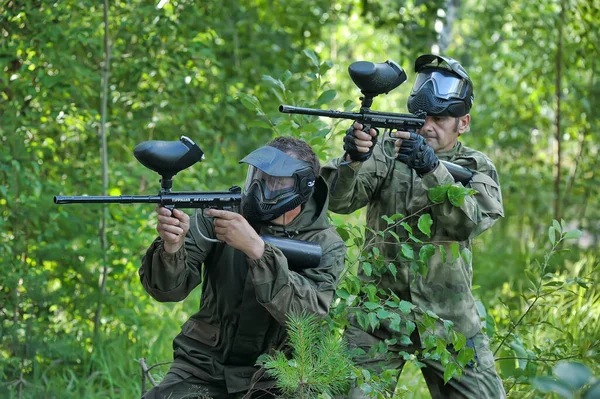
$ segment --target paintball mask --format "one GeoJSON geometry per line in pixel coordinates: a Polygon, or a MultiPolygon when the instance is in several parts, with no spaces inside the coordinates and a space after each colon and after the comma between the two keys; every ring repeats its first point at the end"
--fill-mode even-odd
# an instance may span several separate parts
{"type": "Polygon", "coordinates": [[[419,56],[415,62],[415,70],[417,76],[407,103],[409,112],[416,114],[424,113],[434,116],[447,116],[460,117],[469,113],[474,99],[472,82],[463,67],[454,59],[448,57],[429,54],[419,56]]]}
{"type": "Polygon", "coordinates": [[[285,153],[271,146],[263,146],[243,158],[240,162],[249,164],[247,176],[241,199],[241,213],[249,222],[261,222],[273,220],[287,212],[308,201],[314,189],[315,175],[310,163],[296,159],[285,153]]]}

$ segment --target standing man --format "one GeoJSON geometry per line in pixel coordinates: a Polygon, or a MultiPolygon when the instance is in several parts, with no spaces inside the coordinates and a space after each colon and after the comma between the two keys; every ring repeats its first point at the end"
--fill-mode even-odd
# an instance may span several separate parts
{"type": "MultiPolygon", "coordinates": [[[[418,57],[415,63],[416,79],[408,101],[408,110],[413,114],[426,115],[425,124],[417,133],[396,132],[397,142],[393,143],[396,159],[385,156],[393,150],[377,143],[377,130],[363,131],[362,124],[356,123],[346,132],[343,157],[330,161],[322,170],[322,176],[336,184],[331,190],[330,210],[337,213],[348,214],[367,205],[367,226],[375,231],[383,231],[389,226],[381,216],[399,214],[411,216],[407,221],[414,232],[418,233],[417,220],[424,213],[430,213],[433,222],[430,241],[444,246],[449,255],[451,243],[458,243],[460,249],[471,249],[472,240],[493,225],[503,214],[502,198],[496,170],[491,160],[484,154],[461,144],[457,137],[467,132],[471,118],[469,113],[474,99],[472,82],[463,67],[455,60],[448,57],[429,54],[418,57]],[[458,184],[440,159],[471,169],[473,175],[466,185],[476,190],[478,194],[466,197],[460,208],[447,202],[435,205],[428,200],[428,189],[441,185],[458,184]]],[[[443,319],[452,321],[455,329],[467,338],[467,346],[474,348],[476,361],[465,367],[461,380],[453,379],[444,384],[444,368],[439,361],[418,358],[427,366],[421,369],[433,399],[449,398],[490,399],[506,398],[502,383],[496,372],[488,338],[482,333],[480,319],[471,289],[473,269],[471,259],[443,259],[438,248],[429,261],[426,277],[410,270],[410,262],[403,261],[399,244],[371,234],[386,262],[393,262],[398,270],[396,278],[384,275],[378,283],[378,289],[394,292],[400,299],[412,302],[421,311],[431,311],[443,319]]],[[[422,352],[423,339],[415,329],[411,335],[412,347],[388,346],[390,357],[371,358],[362,356],[355,359],[359,365],[377,371],[396,368],[400,374],[405,363],[399,351],[422,352]]],[[[375,330],[363,331],[352,315],[345,334],[351,346],[366,350],[398,334],[384,325],[375,330]]],[[[356,386],[350,393],[350,399],[367,398],[356,386]]],[[[399,226],[395,231],[403,242],[408,240],[408,232],[399,226]]],[[[443,326],[436,326],[435,334],[447,339],[443,326]]],[[[360,277],[369,281],[363,273],[360,277]]]]}
{"type": "Polygon", "coordinates": [[[176,209],[172,213],[164,208],[157,208],[159,237],[152,243],[143,259],[139,274],[145,290],[159,302],[182,301],[197,285],[202,284],[200,308],[183,326],[173,343],[174,363],[163,381],[144,395],[144,399],[212,398],[217,399],[232,399],[247,394],[248,398],[270,398],[273,381],[256,380],[256,360],[261,354],[280,347],[287,337],[285,326],[288,314],[305,311],[324,318],[328,312],[343,267],[346,246],[327,219],[328,189],[324,180],[319,177],[319,160],[308,144],[292,137],[278,137],[267,145],[256,150],[240,161],[249,165],[247,177],[242,196],[242,214],[219,210],[208,210],[207,214],[215,218],[191,217],[176,209]],[[260,234],[319,243],[322,250],[321,262],[315,267],[306,268],[301,264],[291,265],[281,250],[261,239],[260,234]],[[217,237],[218,243],[205,237],[217,237]]]}

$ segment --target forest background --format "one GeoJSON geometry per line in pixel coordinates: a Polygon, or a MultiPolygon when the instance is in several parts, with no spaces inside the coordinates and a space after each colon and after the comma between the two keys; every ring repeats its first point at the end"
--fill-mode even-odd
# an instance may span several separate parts
{"type": "MultiPolygon", "coordinates": [[[[150,364],[172,360],[171,340],[198,303],[199,289],[181,303],[157,303],[144,292],[136,274],[142,254],[156,234],[154,205],[60,206],[53,204],[53,195],[156,194],[159,188],[158,175],[140,165],[132,155],[133,146],[145,140],[177,140],[183,134],[195,140],[206,153],[206,160],[175,176],[174,190],[224,190],[244,182],[245,168],[236,161],[277,135],[288,134],[309,140],[323,162],[341,154],[341,139],[348,123],[279,114],[280,103],[334,109],[358,110],[359,91],[346,74],[350,62],[395,60],[408,72],[408,82],[387,95],[376,97],[373,109],[403,113],[414,76],[413,63],[417,55],[437,51],[460,60],[475,84],[475,99],[470,132],[461,137],[464,144],[487,153],[499,170],[506,216],[473,243],[474,293],[482,303],[482,315],[509,398],[535,397],[542,394],[531,387],[533,378],[551,374],[558,361],[575,360],[587,366],[596,377],[600,374],[600,310],[598,280],[600,178],[598,172],[599,82],[600,0],[339,0],[287,1],[245,0],[76,1],[2,0],[0,6],[0,393],[1,397],[51,398],[138,397],[140,392],[140,357],[150,364]]],[[[409,364],[398,386],[397,397],[429,397],[417,367],[409,364]]],[[[330,215],[341,231],[358,231],[364,220],[363,210],[347,216],[330,215]]],[[[356,241],[347,233],[350,263],[356,241]]],[[[155,369],[158,379],[167,370],[155,369]]]]}

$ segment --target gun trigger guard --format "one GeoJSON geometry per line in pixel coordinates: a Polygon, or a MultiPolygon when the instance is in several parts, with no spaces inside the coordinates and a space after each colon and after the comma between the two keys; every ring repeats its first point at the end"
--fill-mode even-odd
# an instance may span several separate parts
{"type": "MultiPolygon", "coordinates": [[[[199,235],[201,237],[205,240],[209,242],[217,243],[221,243],[224,241],[222,241],[205,236],[200,229],[198,225],[198,211],[196,208],[195,214],[196,220],[196,224],[194,225],[196,229],[196,231],[199,235]]],[[[210,218],[210,216],[205,216],[204,213],[205,208],[202,208],[201,212],[201,216],[203,217],[210,218]]]]}
{"type": "Polygon", "coordinates": [[[211,209],[209,208],[202,208],[201,211],[201,216],[204,218],[209,218],[207,219],[213,218],[214,218],[214,217],[206,215],[205,212],[207,209],[211,209]]]}
{"type": "Polygon", "coordinates": [[[383,155],[387,158],[391,160],[395,160],[396,159],[395,152],[394,155],[389,155],[386,151],[386,141],[390,141],[391,139],[395,144],[395,141],[399,139],[398,138],[394,136],[392,136],[392,129],[386,129],[387,133],[387,135],[385,131],[382,138],[382,143],[381,143],[383,155]]]}

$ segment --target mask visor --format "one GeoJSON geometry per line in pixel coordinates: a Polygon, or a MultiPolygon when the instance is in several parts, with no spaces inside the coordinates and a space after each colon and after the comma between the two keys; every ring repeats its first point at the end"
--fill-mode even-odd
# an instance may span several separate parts
{"type": "Polygon", "coordinates": [[[445,99],[447,100],[451,98],[463,98],[466,92],[468,85],[466,81],[446,72],[440,71],[427,71],[418,73],[411,94],[415,94],[419,92],[422,87],[430,81],[432,80],[436,97],[445,99]]]}
{"type": "Polygon", "coordinates": [[[285,177],[273,176],[264,172],[253,165],[249,165],[247,176],[244,188],[244,192],[248,192],[253,185],[258,185],[261,197],[261,201],[267,203],[275,203],[280,199],[284,198],[296,192],[296,179],[293,177],[285,177]]]}

